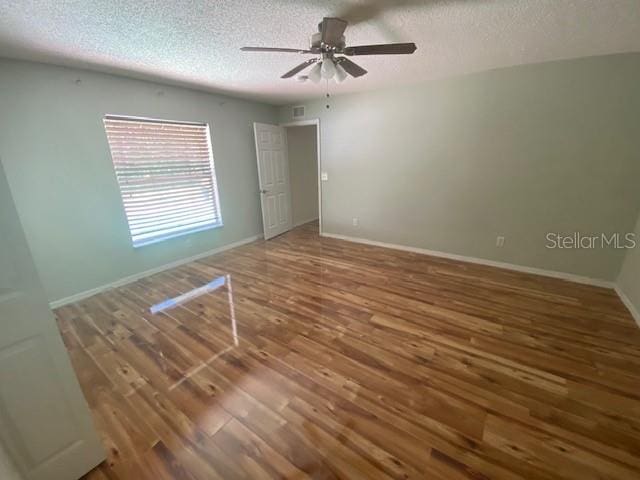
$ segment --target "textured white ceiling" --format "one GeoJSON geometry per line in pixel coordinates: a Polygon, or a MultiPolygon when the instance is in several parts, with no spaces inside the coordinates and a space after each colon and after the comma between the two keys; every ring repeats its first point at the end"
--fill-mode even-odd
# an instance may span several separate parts
{"type": "Polygon", "coordinates": [[[346,32],[347,44],[353,45],[405,41],[414,41],[419,49],[411,56],[351,57],[370,72],[359,79],[350,78],[341,85],[331,84],[332,93],[360,91],[513,65],[612,53],[640,51],[640,0],[380,0],[358,1],[266,0],[153,1],[147,0],[0,0],[0,56],[48,62],[165,81],[279,104],[323,95],[325,86],[308,83],[300,84],[295,79],[281,80],[279,76],[308,57],[297,54],[239,52],[242,45],[293,47],[307,47],[309,36],[323,16],[341,16],[351,22],[346,32]]]}

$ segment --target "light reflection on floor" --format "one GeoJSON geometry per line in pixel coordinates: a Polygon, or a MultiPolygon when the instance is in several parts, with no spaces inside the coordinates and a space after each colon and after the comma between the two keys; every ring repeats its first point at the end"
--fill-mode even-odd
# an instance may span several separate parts
{"type": "MultiPolygon", "coordinates": [[[[229,317],[231,320],[231,332],[233,340],[233,344],[217,353],[184,376],[170,387],[169,390],[174,389],[186,380],[203,369],[219,357],[234,348],[239,346],[239,338],[237,328],[233,295],[233,288],[230,274],[226,274],[218,277],[203,286],[195,288],[174,298],[167,299],[150,307],[150,313],[155,314],[166,311],[193,300],[203,295],[212,293],[226,285],[229,308],[229,317]]],[[[163,356],[162,352],[159,353],[163,356]]]]}
{"type": "Polygon", "coordinates": [[[191,290],[190,291],[173,298],[167,299],[150,307],[150,312],[153,314],[167,310],[194,299],[204,294],[212,292],[225,285],[227,279],[231,279],[229,275],[221,276],[202,286],[191,290]]]}

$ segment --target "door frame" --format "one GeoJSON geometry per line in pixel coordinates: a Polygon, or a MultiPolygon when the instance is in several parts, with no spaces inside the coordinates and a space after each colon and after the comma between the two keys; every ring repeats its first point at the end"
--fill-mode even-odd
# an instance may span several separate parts
{"type": "Polygon", "coordinates": [[[319,228],[319,234],[322,235],[322,193],[321,164],[322,166],[321,157],[321,131],[320,120],[319,118],[303,120],[281,123],[278,125],[285,128],[290,127],[316,125],[317,161],[317,170],[318,192],[318,206],[319,228]]]}

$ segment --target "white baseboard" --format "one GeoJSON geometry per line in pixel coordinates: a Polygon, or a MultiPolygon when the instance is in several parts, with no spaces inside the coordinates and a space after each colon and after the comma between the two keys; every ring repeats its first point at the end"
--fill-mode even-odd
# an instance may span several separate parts
{"type": "Polygon", "coordinates": [[[293,224],[293,228],[309,223],[313,221],[317,221],[320,219],[317,217],[313,217],[315,218],[311,218],[299,221],[293,224]]]}
{"type": "Polygon", "coordinates": [[[614,282],[562,272],[524,266],[502,262],[432,250],[377,241],[361,238],[323,232],[322,231],[321,236],[365,244],[427,255],[465,262],[495,267],[525,273],[527,273],[556,278],[577,283],[612,289],[615,288],[614,282]]]}
{"type": "Polygon", "coordinates": [[[637,308],[629,298],[619,286],[615,284],[615,290],[619,297],[623,303],[627,308],[634,319],[639,328],[640,326],[640,312],[638,312],[637,308]]]}
{"type": "Polygon", "coordinates": [[[264,237],[260,234],[243,239],[187,258],[182,259],[151,269],[125,277],[110,283],[60,299],[49,302],[50,309],[54,309],[89,297],[110,289],[120,287],[138,280],[145,277],[191,262],[234,248],[253,242],[264,237]]]}

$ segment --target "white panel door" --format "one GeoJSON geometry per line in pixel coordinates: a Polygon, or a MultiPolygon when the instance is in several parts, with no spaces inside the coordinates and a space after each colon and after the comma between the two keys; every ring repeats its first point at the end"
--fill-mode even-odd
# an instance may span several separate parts
{"type": "Polygon", "coordinates": [[[263,221],[264,237],[268,239],[292,229],[291,198],[289,175],[289,167],[287,153],[286,132],[283,127],[268,124],[254,123],[254,129],[256,148],[263,221]]]}
{"type": "Polygon", "coordinates": [[[105,455],[93,425],[87,405],[78,384],[52,313],[49,308],[19,221],[3,169],[0,163],[0,437],[25,480],[75,480],[102,461],[105,455]]]}

